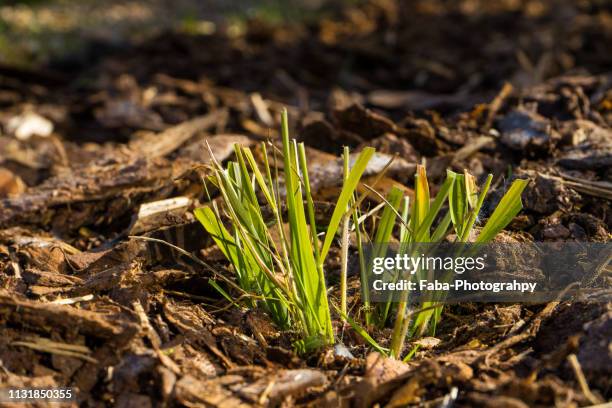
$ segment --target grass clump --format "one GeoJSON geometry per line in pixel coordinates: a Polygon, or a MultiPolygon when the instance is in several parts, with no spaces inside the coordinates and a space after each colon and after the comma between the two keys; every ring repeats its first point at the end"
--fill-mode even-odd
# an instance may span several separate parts
{"type": "MultiPolygon", "coordinates": [[[[384,200],[386,206],[379,220],[373,239],[369,239],[365,230],[361,229],[366,241],[371,243],[375,253],[370,255],[371,259],[385,255],[394,230],[399,224],[399,254],[417,255],[419,244],[439,243],[447,239],[451,232],[455,232],[454,242],[468,242],[472,237],[477,218],[491,184],[493,176],[489,175],[481,188],[477,187],[474,177],[466,171],[463,175],[448,170],[446,179],[433,200],[431,196],[425,166],[418,165],[415,177],[414,199],[411,204],[408,197],[398,188],[393,188],[384,200]],[[440,214],[446,202],[448,209],[444,215],[440,214]]],[[[369,336],[363,336],[373,347],[394,358],[400,358],[407,335],[418,337],[424,335],[428,330],[433,336],[442,311],[442,304],[439,298],[425,301],[412,308],[409,307],[408,291],[402,292],[399,302],[387,301],[370,306],[366,289],[362,294],[364,298],[364,320],[367,327],[375,326],[380,329],[391,323],[394,325],[389,348],[383,348],[369,336]]],[[[473,242],[486,243],[493,239],[518,213],[522,209],[521,194],[527,184],[527,180],[515,180],[473,242]]],[[[363,245],[359,245],[361,264],[365,265],[365,255],[363,251],[363,245]]],[[[362,335],[365,330],[357,326],[355,320],[349,320],[354,328],[362,335]]],[[[368,283],[367,278],[362,274],[362,287],[367,287],[368,283]]],[[[406,354],[409,359],[413,354],[414,350],[406,354]]],[[[362,269],[371,270],[371,266],[362,269]]]]}
{"type": "MultiPolygon", "coordinates": [[[[310,184],[304,144],[289,139],[287,112],[282,113],[282,151],[273,146],[271,157],[262,143],[263,165],[259,167],[250,148],[234,145],[236,160],[224,167],[213,158],[210,179],[220,192],[222,205],[215,203],[196,210],[195,214],[234,268],[238,287],[247,294],[249,307],[262,306],[281,329],[293,329],[301,334],[296,348],[305,352],[334,343],[330,306],[335,307],[343,321],[347,322],[375,349],[394,358],[402,358],[406,338],[422,336],[427,332],[433,334],[441,316],[443,299],[439,297],[428,298],[415,306],[409,302],[409,291],[402,292],[398,303],[393,300],[372,304],[367,290],[362,291],[360,314],[350,317],[347,308],[347,276],[349,232],[354,230],[359,257],[362,288],[368,288],[368,272],[372,269],[367,260],[386,255],[389,241],[399,237],[399,254],[415,255],[419,244],[439,243],[446,240],[453,231],[457,242],[487,243],[514,218],[522,208],[521,193],[527,184],[527,180],[515,180],[475,239],[474,226],[493,178],[490,174],[480,188],[476,184],[475,178],[467,172],[461,174],[450,171],[435,197],[431,197],[425,166],[417,165],[413,202],[398,188],[393,188],[386,198],[367,185],[368,192],[357,198],[355,191],[374,152],[373,148],[363,149],[350,169],[348,147],[343,150],[344,175],[339,196],[327,228],[319,233],[315,220],[315,211],[310,184]],[[331,246],[339,232],[341,245],[340,306],[330,305],[326,286],[324,265],[331,246]],[[364,221],[375,211],[362,216],[359,206],[370,192],[377,195],[383,200],[382,213],[369,232],[364,221]],[[381,347],[370,334],[373,330],[393,326],[389,348],[381,347]],[[366,257],[364,245],[371,243],[376,253],[366,257]],[[262,205],[271,209],[272,219],[263,218],[262,205]],[[278,169],[281,159],[284,171],[283,184],[279,180],[278,169]],[[270,156],[275,162],[270,166],[270,156]]],[[[222,294],[231,300],[221,287],[213,283],[222,294]]],[[[404,356],[409,359],[417,349],[413,349],[404,356]]]]}
{"type": "MultiPolygon", "coordinates": [[[[262,171],[258,166],[251,150],[247,147],[235,145],[236,162],[230,162],[225,169],[220,163],[213,161],[211,179],[220,192],[223,202],[222,210],[214,201],[211,206],[197,209],[195,215],[209,233],[236,271],[238,285],[247,293],[258,298],[251,301],[251,306],[262,305],[279,327],[296,329],[301,334],[302,340],[298,347],[306,351],[334,341],[330,311],[324,274],[324,263],[336,234],[363,173],[374,152],[374,148],[367,148],[362,151],[346,176],[334,211],[321,243],[315,221],[315,212],[310,185],[304,144],[289,139],[287,114],[285,110],[282,115],[282,159],[284,170],[284,190],[280,188],[279,178],[275,164],[273,177],[265,144],[262,145],[264,162],[262,171]],[[258,198],[258,193],[272,212],[273,220],[265,220],[258,198]],[[223,219],[229,220],[229,229],[224,226],[223,219]],[[283,218],[283,205],[286,209],[287,216],[283,218]],[[273,239],[273,228],[279,238],[273,239]],[[283,200],[281,191],[285,192],[283,200]]],[[[277,153],[275,149],[272,155],[276,163],[277,153]]]]}

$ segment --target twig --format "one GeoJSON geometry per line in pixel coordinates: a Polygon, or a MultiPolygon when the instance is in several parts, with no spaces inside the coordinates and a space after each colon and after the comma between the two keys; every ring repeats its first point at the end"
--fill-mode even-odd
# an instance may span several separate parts
{"type": "Polygon", "coordinates": [[[500,91],[497,95],[489,105],[486,122],[484,126],[485,130],[489,130],[497,113],[502,106],[505,99],[509,96],[513,89],[512,85],[506,81],[500,91]]]}
{"type": "Polygon", "coordinates": [[[579,362],[576,355],[572,353],[573,354],[568,355],[567,358],[573,370],[582,392],[592,405],[600,404],[604,402],[591,391],[579,362]]]}
{"type": "Polygon", "coordinates": [[[265,405],[266,402],[269,394],[273,388],[273,387],[276,383],[276,379],[272,379],[267,385],[263,392],[262,393],[259,399],[259,404],[264,405],[265,405]]]}
{"type": "Polygon", "coordinates": [[[274,124],[274,121],[269,111],[267,104],[259,93],[255,92],[250,95],[251,102],[253,106],[258,117],[263,124],[271,128],[274,124]]]}
{"type": "Polygon", "coordinates": [[[155,350],[159,350],[161,344],[161,340],[158,334],[155,330],[151,324],[149,319],[139,299],[132,303],[133,308],[137,315],[140,321],[141,326],[144,330],[152,345],[155,350]]]}
{"type": "Polygon", "coordinates": [[[50,302],[48,302],[52,304],[69,305],[80,302],[92,300],[95,296],[92,294],[87,294],[89,295],[85,295],[77,297],[71,298],[61,299],[56,299],[50,302]]]}
{"type": "Polygon", "coordinates": [[[83,353],[91,353],[91,350],[85,346],[75,345],[64,343],[54,342],[50,340],[41,338],[37,338],[32,341],[13,341],[9,345],[25,347],[35,350],[68,357],[72,357],[96,364],[98,363],[98,360],[83,353]]]}
{"type": "Polygon", "coordinates": [[[597,197],[604,198],[612,201],[612,183],[606,182],[597,182],[571,176],[565,174],[561,174],[562,182],[575,190],[579,192],[597,197]]]}

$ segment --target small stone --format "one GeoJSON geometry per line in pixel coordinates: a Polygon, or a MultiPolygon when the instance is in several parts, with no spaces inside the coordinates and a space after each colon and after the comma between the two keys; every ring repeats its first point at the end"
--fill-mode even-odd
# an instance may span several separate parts
{"type": "Polygon", "coordinates": [[[20,115],[12,117],[7,124],[7,128],[8,132],[13,134],[18,139],[24,141],[28,140],[33,136],[37,136],[48,137],[53,131],[54,127],[52,122],[45,118],[33,112],[26,112],[20,115]]]}
{"type": "Polygon", "coordinates": [[[346,346],[340,343],[339,343],[335,345],[334,346],[334,353],[337,357],[341,357],[349,359],[353,359],[355,358],[350,351],[346,346]]]}

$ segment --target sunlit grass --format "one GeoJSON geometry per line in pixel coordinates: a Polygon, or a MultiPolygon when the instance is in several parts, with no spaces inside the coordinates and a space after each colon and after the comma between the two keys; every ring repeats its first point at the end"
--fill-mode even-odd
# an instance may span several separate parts
{"type": "MultiPolygon", "coordinates": [[[[332,215],[325,231],[320,233],[317,228],[304,144],[289,138],[287,114],[282,112],[282,151],[271,144],[271,155],[263,143],[261,169],[249,147],[234,145],[236,160],[224,166],[213,159],[210,180],[219,190],[221,201],[196,210],[195,214],[234,268],[239,287],[250,296],[247,307],[263,307],[280,328],[301,332],[301,339],[295,346],[303,352],[334,343],[330,305],[335,308],[343,321],[347,322],[375,349],[394,358],[410,358],[415,350],[403,354],[406,337],[418,337],[427,333],[434,334],[442,312],[441,299],[432,298],[415,305],[410,303],[408,290],[403,292],[398,302],[390,298],[384,303],[371,303],[368,290],[363,290],[359,311],[350,316],[347,305],[347,275],[350,231],[354,231],[359,257],[362,289],[368,286],[369,259],[386,255],[389,243],[398,238],[399,253],[412,255],[415,245],[442,242],[454,233],[454,242],[487,243],[512,220],[522,208],[521,194],[528,181],[516,179],[478,235],[474,237],[476,220],[491,184],[491,174],[479,189],[473,176],[468,173],[460,174],[450,171],[435,197],[431,196],[425,166],[417,166],[413,201],[400,188],[393,188],[385,198],[372,187],[366,186],[368,193],[357,198],[355,192],[374,150],[370,148],[363,149],[351,167],[348,148],[344,149],[342,186],[332,215]],[[341,253],[340,288],[340,305],[330,304],[325,276],[326,259],[333,244],[339,238],[341,253]],[[359,206],[370,192],[383,200],[382,212],[370,229],[365,222],[372,214],[361,215],[359,206]],[[393,327],[389,348],[383,347],[370,334],[385,327],[393,327]],[[272,219],[265,219],[261,209],[266,204],[273,214],[272,219]],[[370,244],[376,253],[366,256],[364,246],[370,244]],[[283,170],[283,178],[277,173],[281,161],[283,170]]],[[[216,284],[217,289],[226,297],[231,298],[216,284]]]]}
{"type": "MultiPolygon", "coordinates": [[[[475,223],[491,184],[493,176],[489,175],[480,189],[476,186],[474,177],[468,173],[460,174],[450,171],[433,200],[431,196],[425,167],[418,165],[415,177],[415,188],[414,199],[411,203],[399,188],[392,189],[384,201],[386,206],[380,218],[373,238],[370,242],[375,253],[370,254],[370,259],[385,256],[394,229],[399,227],[399,250],[400,254],[413,250],[417,244],[437,243],[446,239],[450,233],[455,232],[454,242],[468,242],[473,234],[475,223]],[[442,217],[440,213],[446,202],[448,209],[442,217]]],[[[370,305],[368,291],[364,289],[364,319],[366,326],[381,329],[392,322],[393,330],[389,348],[385,349],[376,342],[354,319],[348,319],[352,326],[370,345],[394,358],[400,358],[404,350],[404,344],[407,336],[420,337],[428,331],[433,334],[441,316],[442,304],[434,300],[423,302],[415,306],[409,307],[409,291],[402,292],[399,302],[395,303],[392,299],[374,306],[370,305]]],[[[522,209],[521,194],[527,184],[527,180],[516,180],[501,200],[493,213],[474,241],[478,243],[486,243],[492,240],[518,213],[522,209]]],[[[367,275],[361,274],[362,288],[368,285],[367,275]]],[[[363,250],[363,245],[359,245],[361,264],[365,264],[363,250]]],[[[371,270],[371,265],[367,265],[366,272],[371,270]]],[[[405,356],[409,358],[413,355],[412,351],[405,356]]],[[[363,236],[367,238],[364,230],[363,236]]]]}
{"type": "Polygon", "coordinates": [[[214,202],[211,206],[198,209],[194,213],[234,267],[239,285],[245,292],[263,296],[263,301],[251,303],[253,307],[261,304],[281,328],[292,328],[302,333],[301,349],[308,350],[324,344],[332,344],[334,340],[324,269],[325,261],[341,223],[349,207],[349,202],[374,151],[371,147],[363,150],[346,176],[322,243],[319,241],[304,144],[289,139],[287,113],[282,114],[282,152],[272,151],[275,162],[278,155],[282,156],[284,170],[283,189],[277,173],[273,174],[265,144],[262,145],[264,160],[263,171],[258,167],[251,149],[235,145],[236,162],[230,162],[225,168],[215,161],[211,168],[212,174],[211,179],[218,189],[223,200],[223,209],[214,202]],[[274,220],[265,220],[257,196],[259,192],[274,215],[274,220]],[[282,204],[286,207],[287,216],[283,217],[282,204]],[[224,226],[223,219],[229,220],[229,229],[224,226]],[[276,229],[277,241],[272,236],[272,229],[276,229]]]}

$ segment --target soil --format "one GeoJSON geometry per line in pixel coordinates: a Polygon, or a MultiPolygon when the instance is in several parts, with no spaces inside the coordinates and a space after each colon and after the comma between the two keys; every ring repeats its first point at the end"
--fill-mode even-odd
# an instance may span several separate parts
{"type": "MultiPolygon", "coordinates": [[[[399,185],[411,192],[415,164],[424,162],[435,186],[449,169],[470,171],[480,180],[495,173],[494,190],[481,215],[486,219],[509,181],[517,177],[530,179],[522,211],[505,233],[521,240],[610,242],[612,227],[612,9],[607,1],[413,1],[374,0],[338,9],[334,15],[306,24],[277,24],[249,19],[242,34],[232,30],[196,35],[170,31],[130,47],[99,56],[94,64],[58,71],[48,66],[29,70],[0,65],[0,383],[7,386],[77,387],[79,406],[171,406],[465,406],[502,407],[595,405],[612,399],[612,303],[603,301],[532,304],[462,304],[446,307],[435,338],[416,339],[407,347],[421,346],[407,364],[372,353],[357,334],[335,321],[339,345],[304,357],[293,350],[294,333],[280,332],[262,311],[236,308],[219,295],[207,282],[218,274],[234,276],[191,211],[206,202],[202,184],[211,152],[219,162],[232,158],[232,143],[253,144],[278,137],[280,109],[288,107],[293,136],[307,143],[319,219],[327,219],[343,166],[336,158],[344,144],[356,151],[369,144],[379,150],[367,176],[376,176],[391,155],[399,155],[380,187],[399,185]],[[160,241],[173,244],[214,265],[209,270],[160,241]]],[[[338,260],[326,265],[332,301],[337,298],[338,260]]],[[[351,276],[351,288],[358,294],[358,276],[351,276]]],[[[374,334],[383,343],[388,331],[374,334]]]]}

